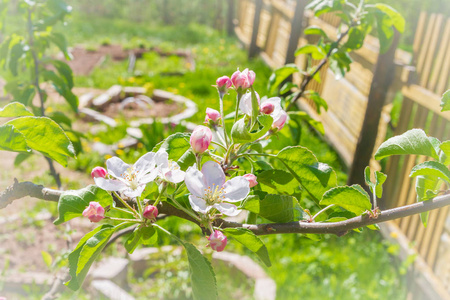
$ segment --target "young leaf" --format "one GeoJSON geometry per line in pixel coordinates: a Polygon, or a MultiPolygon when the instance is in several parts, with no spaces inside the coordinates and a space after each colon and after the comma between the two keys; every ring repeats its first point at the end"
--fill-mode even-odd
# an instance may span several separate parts
{"type": "Polygon", "coordinates": [[[401,33],[403,33],[405,28],[405,20],[401,14],[391,7],[385,4],[380,3],[376,3],[378,4],[375,4],[375,7],[390,17],[393,26],[401,33]]]}
{"type": "Polygon", "coordinates": [[[270,130],[273,122],[273,118],[269,115],[261,115],[257,119],[262,128],[255,132],[248,132],[247,125],[244,118],[242,118],[233,125],[231,132],[232,138],[235,143],[241,143],[252,142],[263,136],[265,134],[270,130]]]}
{"type": "Polygon", "coordinates": [[[6,123],[6,125],[12,125],[25,137],[27,145],[31,148],[54,160],[64,166],[67,166],[68,157],[75,157],[75,151],[70,140],[58,124],[49,118],[45,117],[34,117],[28,116],[14,119],[6,123]]]}
{"type": "Polygon", "coordinates": [[[0,110],[0,117],[16,117],[29,116],[33,116],[33,112],[32,114],[22,103],[16,102],[12,102],[7,105],[1,109],[0,110]]]}
{"type": "Polygon", "coordinates": [[[409,154],[422,155],[428,156],[437,159],[439,159],[434,147],[427,136],[423,130],[419,129],[412,129],[400,135],[393,137],[389,139],[382,143],[375,154],[375,159],[379,160],[386,157],[393,155],[405,155],[409,154]]]}
{"type": "Polygon", "coordinates": [[[278,153],[277,156],[296,179],[299,182],[303,189],[307,191],[313,199],[317,202],[321,199],[323,194],[331,187],[335,187],[337,183],[337,179],[336,174],[332,168],[326,164],[322,163],[319,163],[317,159],[311,151],[306,148],[299,146],[293,146],[285,148],[278,153]]]}
{"type": "Polygon", "coordinates": [[[188,243],[182,243],[187,252],[190,270],[190,276],[192,284],[193,295],[195,300],[213,300],[218,298],[215,275],[213,271],[212,267],[210,263],[192,244],[188,243]]]}
{"type": "MultiPolygon", "coordinates": [[[[417,202],[428,200],[432,198],[434,195],[434,191],[438,185],[439,181],[435,178],[431,178],[428,176],[424,176],[418,175],[416,178],[416,183],[415,188],[417,195],[417,202]],[[430,193],[433,196],[430,197],[430,193]]],[[[429,213],[430,212],[425,212],[420,215],[422,223],[425,228],[427,225],[429,213]]]]}
{"type": "Polygon", "coordinates": [[[309,45],[305,45],[296,50],[295,55],[296,56],[300,55],[301,54],[311,54],[312,58],[316,60],[318,60],[322,59],[326,57],[326,53],[324,51],[322,47],[315,45],[311,45],[307,44],[309,45]]]}
{"type": "Polygon", "coordinates": [[[42,259],[43,257],[44,262],[48,268],[50,268],[52,264],[53,260],[53,259],[50,253],[49,253],[45,251],[41,251],[42,259]]]}
{"type": "Polygon", "coordinates": [[[314,119],[305,112],[299,111],[294,111],[292,112],[288,112],[289,118],[294,121],[299,122],[303,121],[307,123],[323,135],[325,134],[324,128],[322,123],[321,122],[314,119]]]}
{"type": "Polygon", "coordinates": [[[106,245],[106,244],[114,232],[130,224],[124,223],[116,226],[105,224],[98,227],[84,236],[80,241],[75,249],[69,256],[69,273],[71,277],[70,281],[65,283],[71,290],[77,290],[81,287],[90,267],[106,245]]]}
{"type": "Polygon", "coordinates": [[[328,36],[325,31],[321,28],[315,25],[312,25],[310,26],[304,30],[304,34],[307,35],[318,35],[322,36],[326,38],[328,38],[328,36]]]}
{"type": "Polygon", "coordinates": [[[444,165],[438,162],[434,161],[427,161],[425,162],[420,164],[413,167],[412,171],[411,169],[410,177],[415,177],[420,175],[423,176],[432,177],[436,177],[440,178],[444,180],[450,184],[450,172],[448,168],[444,165]]]}
{"type": "Polygon", "coordinates": [[[0,128],[0,150],[12,151],[19,152],[26,152],[31,151],[27,144],[26,140],[22,133],[18,130],[12,125],[2,125],[0,128]]]}
{"type": "Polygon", "coordinates": [[[260,172],[257,177],[257,181],[261,184],[266,185],[271,188],[280,193],[294,194],[295,190],[299,185],[298,183],[290,173],[283,170],[272,169],[260,172]]]}
{"type": "Polygon", "coordinates": [[[442,108],[442,112],[450,110],[450,89],[443,94],[440,105],[442,108]]]}
{"type": "Polygon", "coordinates": [[[282,82],[286,80],[288,77],[297,72],[300,72],[300,69],[294,64],[288,64],[284,66],[275,70],[272,74],[269,79],[268,86],[267,88],[269,92],[269,94],[274,94],[276,90],[282,82]]]}
{"type": "Polygon", "coordinates": [[[143,245],[153,245],[157,243],[158,241],[158,233],[153,226],[149,226],[151,227],[144,227],[141,229],[142,233],[142,238],[141,240],[143,245]]]}
{"type": "Polygon", "coordinates": [[[383,190],[382,186],[385,181],[386,181],[387,175],[381,172],[377,171],[375,171],[375,182],[372,182],[370,178],[371,174],[370,169],[370,167],[366,167],[365,172],[365,179],[366,183],[370,188],[371,192],[376,195],[377,198],[381,198],[383,190]]]}
{"type": "Polygon", "coordinates": [[[319,115],[321,113],[320,109],[322,106],[325,110],[326,111],[328,110],[328,106],[326,101],[316,92],[314,91],[310,91],[309,96],[310,99],[313,100],[316,106],[316,110],[319,115]]]}
{"type": "Polygon", "coordinates": [[[342,186],[333,188],[326,192],[323,196],[322,200],[320,201],[320,205],[326,205],[335,204],[347,210],[356,214],[356,215],[360,215],[366,211],[371,210],[372,206],[369,197],[360,186],[356,185],[351,186],[342,186]]]}
{"type": "Polygon", "coordinates": [[[163,142],[155,146],[151,151],[156,152],[161,148],[165,149],[169,155],[169,159],[176,161],[180,159],[189,149],[191,147],[189,141],[189,134],[183,133],[175,133],[166,138],[163,142]]]}
{"type": "Polygon", "coordinates": [[[89,185],[88,187],[78,190],[71,190],[63,192],[59,200],[58,205],[58,218],[54,222],[55,225],[58,225],[69,220],[82,215],[82,213],[87,206],[89,206],[89,202],[94,201],[99,202],[102,207],[106,207],[113,204],[113,198],[109,193],[95,185],[89,185]]]}
{"type": "Polygon", "coordinates": [[[441,143],[440,148],[445,156],[445,158],[443,162],[445,165],[449,165],[450,163],[450,141],[445,141],[441,143]]]}
{"type": "Polygon", "coordinates": [[[259,237],[254,234],[250,230],[242,228],[227,228],[223,230],[227,237],[231,237],[243,245],[258,256],[264,263],[268,267],[272,266],[271,265],[270,259],[268,251],[266,247],[259,237]]]}
{"type": "Polygon", "coordinates": [[[126,241],[125,240],[124,246],[128,253],[132,254],[136,248],[140,243],[142,237],[142,233],[143,233],[140,227],[141,226],[139,226],[135,228],[135,229],[129,236],[126,241]]]}
{"type": "Polygon", "coordinates": [[[257,214],[271,221],[275,222],[279,222],[283,223],[293,221],[297,215],[298,216],[301,209],[296,198],[291,196],[281,195],[268,194],[261,200],[257,197],[249,198],[244,204],[243,208],[249,211],[257,214]]]}

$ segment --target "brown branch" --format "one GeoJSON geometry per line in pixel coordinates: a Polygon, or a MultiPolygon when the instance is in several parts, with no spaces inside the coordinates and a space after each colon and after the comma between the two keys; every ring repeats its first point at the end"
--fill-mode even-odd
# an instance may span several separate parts
{"type": "MultiPolygon", "coordinates": [[[[255,224],[244,224],[217,219],[213,222],[215,226],[223,228],[243,228],[251,230],[256,235],[280,234],[293,233],[308,234],[334,234],[341,236],[353,229],[384,222],[444,207],[450,205],[450,194],[448,191],[445,195],[439,196],[429,200],[387,210],[382,211],[377,218],[372,218],[367,214],[355,217],[344,221],[329,223],[324,222],[318,223],[301,221],[297,222],[281,223],[255,224]]],[[[59,196],[64,192],[57,190],[49,189],[31,182],[18,182],[16,178],[14,184],[9,187],[0,194],[0,209],[5,207],[12,202],[17,199],[29,196],[40,199],[55,202],[59,201],[59,196]]],[[[169,216],[176,216],[190,221],[200,226],[198,221],[194,219],[183,211],[178,209],[166,202],[160,202],[158,206],[159,213],[169,216]]]]}
{"type": "Polygon", "coordinates": [[[282,223],[260,224],[255,225],[249,224],[243,224],[232,222],[228,222],[220,219],[215,221],[215,225],[224,228],[245,228],[250,230],[257,235],[280,234],[290,233],[313,234],[334,234],[341,236],[353,229],[384,222],[413,215],[440,208],[450,205],[450,194],[446,194],[429,200],[395,208],[382,211],[377,218],[371,218],[368,214],[355,217],[344,221],[329,223],[324,222],[320,223],[311,223],[302,221],[296,222],[282,223]]]}

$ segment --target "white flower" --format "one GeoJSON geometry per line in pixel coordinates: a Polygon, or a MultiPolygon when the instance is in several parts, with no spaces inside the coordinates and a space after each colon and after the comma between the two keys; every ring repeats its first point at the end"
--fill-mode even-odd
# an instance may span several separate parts
{"type": "Polygon", "coordinates": [[[158,174],[158,170],[155,166],[155,153],[149,152],[141,157],[133,166],[127,164],[117,157],[113,157],[107,160],[106,163],[108,174],[116,179],[108,179],[100,177],[94,178],[96,185],[105,190],[110,191],[118,191],[122,193],[126,196],[132,198],[141,196],[142,193],[145,188],[146,184],[154,180],[158,174]]]}
{"type": "Polygon", "coordinates": [[[201,172],[197,169],[195,165],[187,170],[185,180],[186,185],[191,194],[189,200],[191,207],[196,211],[205,214],[209,211],[214,208],[226,215],[231,216],[236,216],[240,212],[235,205],[226,202],[237,202],[246,198],[250,191],[248,180],[241,176],[235,177],[227,181],[224,172],[219,164],[213,161],[208,161],[203,166],[201,172]]]}
{"type": "Polygon", "coordinates": [[[177,163],[173,161],[168,159],[168,154],[163,148],[157,152],[155,157],[156,163],[158,170],[158,177],[165,181],[174,183],[178,183],[184,180],[185,176],[185,172],[181,170],[177,163]]]}

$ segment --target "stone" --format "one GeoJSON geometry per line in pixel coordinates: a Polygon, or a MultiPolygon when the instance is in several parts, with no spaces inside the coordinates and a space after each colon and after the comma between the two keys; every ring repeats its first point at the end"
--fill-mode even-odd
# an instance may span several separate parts
{"type": "Polygon", "coordinates": [[[165,101],[173,98],[174,96],[174,94],[167,91],[156,89],[153,92],[152,98],[153,100],[158,102],[159,101],[165,101]]]}
{"type": "Polygon", "coordinates": [[[92,93],[88,93],[81,95],[79,98],[79,108],[81,108],[88,107],[92,105],[92,102],[94,98],[94,94],[92,93]]]}
{"type": "Polygon", "coordinates": [[[147,90],[147,89],[143,87],[125,86],[127,87],[123,87],[123,91],[125,95],[125,97],[129,97],[144,94],[146,94],[147,90]]]}
{"type": "Polygon", "coordinates": [[[105,297],[108,299],[115,300],[135,300],[135,298],[130,295],[123,289],[110,280],[94,280],[91,282],[91,286],[105,297]]]}
{"type": "Polygon", "coordinates": [[[85,115],[85,120],[90,121],[102,122],[106,124],[111,127],[115,127],[117,126],[117,122],[113,119],[94,110],[87,108],[83,108],[79,110],[79,112],[85,115]]]}
{"type": "Polygon", "coordinates": [[[120,286],[126,286],[127,284],[128,260],[126,259],[114,257],[108,257],[98,263],[96,268],[89,274],[92,280],[110,280],[119,285],[120,286]]]}

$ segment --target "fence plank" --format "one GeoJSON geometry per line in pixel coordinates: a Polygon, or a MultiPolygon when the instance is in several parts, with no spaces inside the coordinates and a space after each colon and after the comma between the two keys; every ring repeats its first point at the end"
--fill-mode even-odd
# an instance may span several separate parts
{"type": "Polygon", "coordinates": [[[248,52],[248,57],[251,58],[255,57],[258,52],[257,40],[259,28],[261,11],[262,9],[263,1],[261,0],[255,0],[255,7],[254,11],[253,22],[251,38],[250,44],[248,52]]]}
{"type": "Polygon", "coordinates": [[[435,58],[435,53],[437,49],[438,39],[440,35],[441,27],[443,19],[443,15],[437,15],[434,24],[432,28],[430,43],[428,46],[425,58],[423,70],[419,74],[421,77],[420,81],[420,85],[426,87],[430,76],[430,74],[432,65],[435,58]]]}
{"type": "Polygon", "coordinates": [[[417,72],[419,75],[422,73],[427,55],[428,55],[428,49],[432,35],[432,30],[433,30],[436,18],[436,14],[432,14],[429,19],[428,25],[423,39],[423,42],[420,48],[419,47],[419,52],[415,52],[419,55],[418,56],[416,67],[417,72]]]}
{"type": "Polygon", "coordinates": [[[285,64],[291,63],[295,63],[295,52],[297,48],[299,40],[302,34],[303,30],[303,21],[304,11],[307,1],[303,0],[297,0],[297,2],[294,14],[291,25],[291,32],[290,36],[286,55],[285,64]]]}
{"type": "Polygon", "coordinates": [[[438,82],[438,80],[441,76],[446,77],[445,73],[449,74],[449,70],[444,68],[444,61],[445,55],[449,56],[450,40],[450,19],[448,19],[444,30],[442,35],[442,39],[439,47],[439,51],[436,58],[433,71],[429,82],[427,86],[429,89],[439,94],[443,93],[436,91],[436,87],[438,82]]]}

